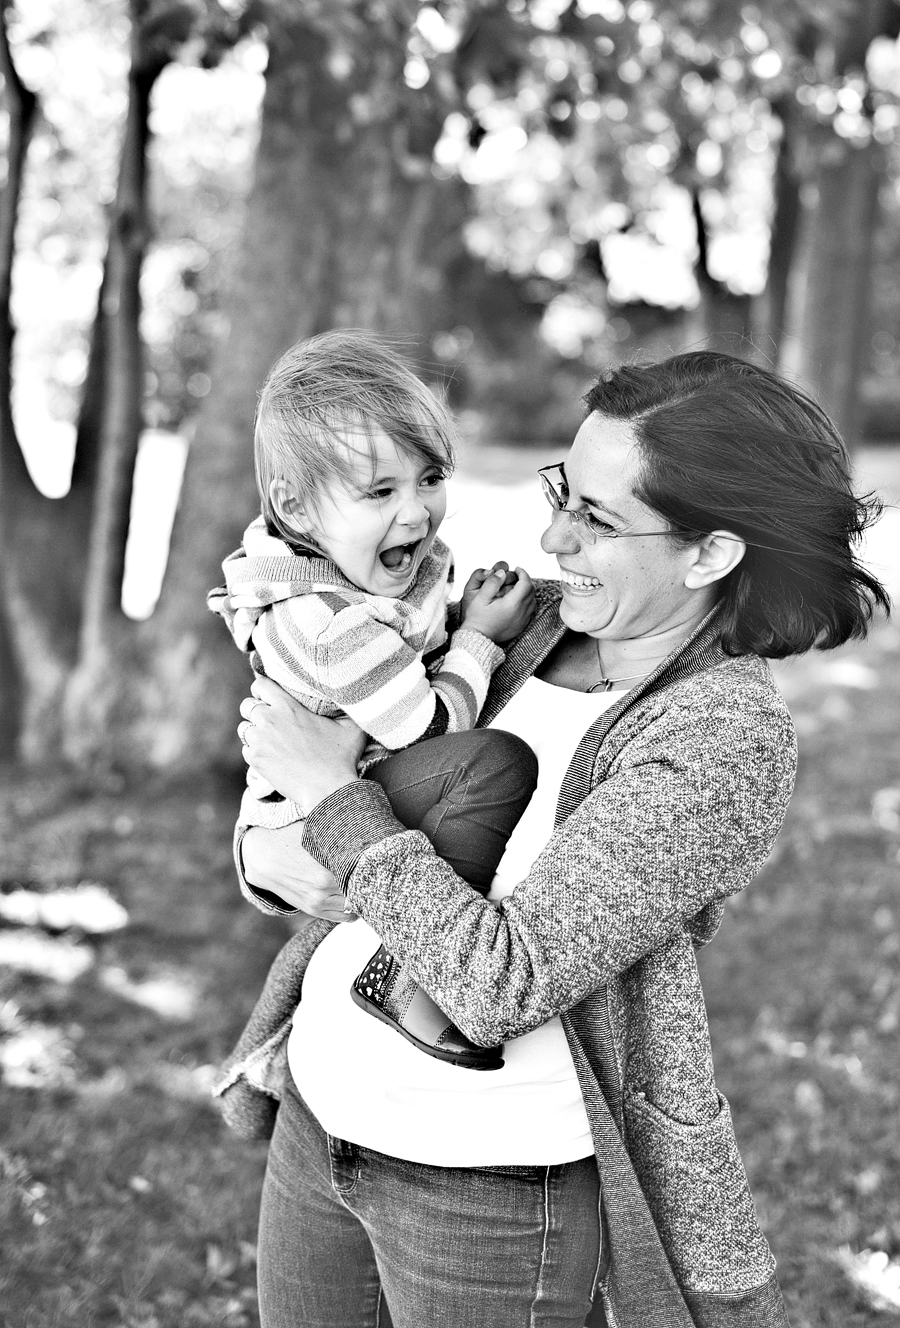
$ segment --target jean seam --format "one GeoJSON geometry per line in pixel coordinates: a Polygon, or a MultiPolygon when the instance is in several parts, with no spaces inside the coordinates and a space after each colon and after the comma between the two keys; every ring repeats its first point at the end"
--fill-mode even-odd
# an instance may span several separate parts
{"type": "MultiPolygon", "coordinates": [[[[434,811],[443,804],[442,810],[435,823],[431,828],[432,835],[437,834],[451,807],[454,805],[450,797],[444,796],[435,806],[434,811]]],[[[466,772],[464,779],[463,798],[468,794],[469,777],[466,772]]]]}
{"type": "Polygon", "coordinates": [[[551,1201],[550,1178],[551,1167],[547,1166],[545,1171],[543,1191],[544,1203],[544,1227],[540,1265],[536,1287],[530,1313],[530,1322],[531,1328],[535,1328],[536,1322],[535,1316],[538,1303],[543,1294],[543,1282],[548,1260],[548,1248],[550,1236],[551,1218],[551,1201]]]}
{"type": "Polygon", "coordinates": [[[345,1198],[354,1192],[359,1182],[361,1170],[360,1163],[360,1156],[357,1149],[355,1156],[355,1173],[351,1184],[345,1187],[339,1186],[335,1173],[335,1162],[334,1155],[331,1145],[331,1136],[328,1136],[329,1142],[329,1166],[331,1183],[333,1191],[345,1207],[349,1208],[345,1198]]]}
{"type": "Polygon", "coordinates": [[[411,779],[392,788],[391,793],[402,794],[431,783],[437,778],[443,778],[457,774],[465,778],[466,784],[471,780],[472,775],[467,765],[463,764],[456,766],[451,766],[443,770],[431,770],[428,775],[418,778],[411,779]]]}

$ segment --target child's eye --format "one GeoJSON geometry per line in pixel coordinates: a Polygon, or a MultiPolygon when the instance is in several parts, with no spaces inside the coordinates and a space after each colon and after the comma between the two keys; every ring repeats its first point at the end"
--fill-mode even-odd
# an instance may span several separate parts
{"type": "Polygon", "coordinates": [[[366,497],[372,500],[379,501],[383,500],[390,496],[393,491],[391,488],[383,487],[382,488],[374,489],[367,492],[366,497]]]}
{"type": "Polygon", "coordinates": [[[444,482],[445,476],[439,472],[435,472],[422,477],[420,483],[427,488],[436,488],[444,482]]]}

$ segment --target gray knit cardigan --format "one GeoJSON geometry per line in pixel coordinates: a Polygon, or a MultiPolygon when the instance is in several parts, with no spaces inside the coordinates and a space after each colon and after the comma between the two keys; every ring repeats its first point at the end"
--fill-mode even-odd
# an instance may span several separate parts
{"type": "MultiPolygon", "coordinates": [[[[758,1224],[725,1099],[717,1091],[695,949],[712,938],[721,920],[724,899],[747,886],[770,851],[788,804],[797,762],[792,722],[763,659],[723,654],[713,612],[679,650],[595,721],[582,738],[561,786],[554,834],[522,884],[497,906],[476,895],[435,853],[424,834],[403,829],[375,782],[360,780],[325,799],[307,818],[304,843],[342,881],[351,902],[461,1029],[478,1044],[492,1045],[517,1037],[561,1013],[593,1133],[601,1184],[605,1252],[598,1291],[609,1328],[785,1328],[788,1322],[768,1245],[758,1224]]],[[[270,1134],[285,1068],[285,1042],[309,957],[333,924],[315,921],[286,944],[216,1089],[229,1124],[247,1136],[270,1134]]],[[[539,612],[496,672],[479,724],[488,724],[563,636],[557,583],[538,583],[539,612]]],[[[244,892],[264,911],[281,912],[276,901],[255,896],[242,880],[244,892]]]]}

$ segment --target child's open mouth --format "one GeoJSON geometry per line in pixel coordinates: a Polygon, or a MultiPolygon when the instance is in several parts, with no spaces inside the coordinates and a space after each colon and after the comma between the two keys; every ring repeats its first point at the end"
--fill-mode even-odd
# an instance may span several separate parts
{"type": "Polygon", "coordinates": [[[379,555],[380,560],[387,569],[401,573],[406,572],[412,565],[416,551],[421,543],[421,540],[392,547],[383,551],[379,555]]]}

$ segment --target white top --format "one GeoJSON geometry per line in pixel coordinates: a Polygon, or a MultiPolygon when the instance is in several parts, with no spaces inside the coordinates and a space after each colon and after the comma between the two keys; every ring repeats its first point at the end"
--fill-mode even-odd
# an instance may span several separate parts
{"type": "MultiPolygon", "coordinates": [[[[288,1044],[289,1065],[300,1093],[327,1133],[398,1158],[437,1166],[551,1165],[578,1160],[594,1152],[588,1122],[568,1043],[559,1017],[504,1045],[504,1067],[493,1071],[474,1071],[444,1063],[413,1047],[406,1039],[352,1003],[350,985],[381,942],[364,920],[334,928],[314,952],[307,969],[288,1044]]],[[[539,761],[538,784],[530,804],[511,835],[488,896],[493,902],[511,894],[551,835],[562,778],[585,731],[622,693],[582,693],[530,678],[511,699],[491,725],[521,736],[532,747],[539,761]]]]}

